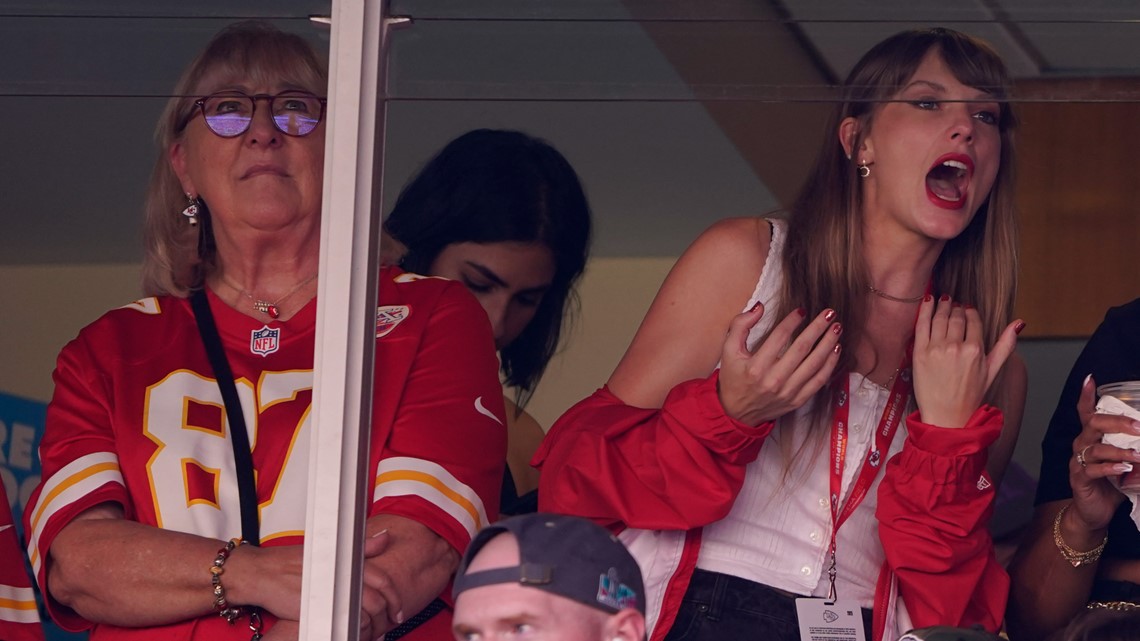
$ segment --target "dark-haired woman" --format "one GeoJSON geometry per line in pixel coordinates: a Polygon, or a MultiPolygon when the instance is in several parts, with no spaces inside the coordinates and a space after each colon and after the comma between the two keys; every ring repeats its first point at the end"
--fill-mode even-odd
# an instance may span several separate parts
{"type": "Polygon", "coordinates": [[[585,268],[591,228],[590,209],[577,175],[565,158],[549,144],[518,131],[479,129],[464,134],[447,144],[404,188],[385,224],[387,259],[412,272],[460,281],[474,294],[490,317],[505,383],[519,391],[514,403],[507,399],[508,454],[501,504],[502,514],[535,512],[538,472],[528,464],[545,434],[540,425],[522,410],[559,345],[564,321],[570,316],[576,303],[574,286],[585,268]]]}
{"type": "Polygon", "coordinates": [[[868,639],[894,639],[909,627],[982,625],[992,632],[1001,626],[1009,579],[996,561],[985,525],[1019,426],[1024,401],[1025,367],[1011,356],[1022,323],[1011,322],[1017,240],[1012,202],[1012,115],[1005,100],[1006,69],[992,49],[961,33],[937,29],[899,33],[871,48],[847,79],[814,171],[787,220],[735,219],[715,224],[688,249],[669,275],[626,354],[604,388],[559,418],[535,459],[541,465],[540,509],[587,516],[619,529],[647,575],[651,639],[801,639],[800,626],[864,627],[868,639]],[[836,597],[848,607],[826,608],[822,601],[836,597]]]}

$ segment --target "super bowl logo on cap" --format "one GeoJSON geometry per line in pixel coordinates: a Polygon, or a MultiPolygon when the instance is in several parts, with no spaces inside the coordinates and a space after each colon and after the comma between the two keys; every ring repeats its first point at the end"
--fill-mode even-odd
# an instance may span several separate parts
{"type": "Polygon", "coordinates": [[[376,315],[376,338],[380,338],[388,334],[395,329],[396,326],[410,315],[410,308],[405,305],[377,306],[376,315]]]}
{"type": "Polygon", "coordinates": [[[260,329],[251,331],[250,351],[254,354],[259,354],[264,357],[279,350],[280,329],[269,328],[267,325],[260,329]]]}
{"type": "Polygon", "coordinates": [[[598,602],[618,610],[637,607],[637,594],[625,584],[621,583],[615,568],[610,568],[607,574],[600,575],[599,588],[596,599],[598,602]]]}

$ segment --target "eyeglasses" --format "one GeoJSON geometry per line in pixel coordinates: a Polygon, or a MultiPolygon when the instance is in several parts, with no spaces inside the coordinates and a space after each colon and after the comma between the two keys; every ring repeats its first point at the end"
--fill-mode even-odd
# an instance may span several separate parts
{"type": "MultiPolygon", "coordinates": [[[[257,103],[262,100],[268,101],[272,120],[276,129],[289,136],[304,136],[310,134],[322,120],[327,100],[306,92],[296,91],[286,91],[275,95],[261,94],[250,96],[240,92],[228,91],[213,94],[195,101],[194,105],[199,108],[209,129],[218,136],[229,138],[244,134],[250,127],[257,103]]],[[[192,113],[185,124],[192,118],[192,113]]]]}

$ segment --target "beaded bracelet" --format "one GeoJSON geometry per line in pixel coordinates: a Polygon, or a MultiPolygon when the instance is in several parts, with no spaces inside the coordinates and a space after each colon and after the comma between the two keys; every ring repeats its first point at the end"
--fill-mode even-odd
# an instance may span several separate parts
{"type": "Polygon", "coordinates": [[[1107,534],[1101,543],[1092,550],[1081,552],[1072,548],[1065,543],[1061,534],[1061,521],[1064,514],[1071,504],[1063,506],[1054,520],[1053,529],[1054,543],[1064,558],[1075,568],[1095,562],[1099,559],[1106,545],[1108,539],[1107,534]]]}
{"type": "Polygon", "coordinates": [[[212,589],[214,597],[214,610],[231,624],[243,613],[240,607],[229,604],[226,598],[224,586],[221,581],[221,577],[224,573],[224,566],[232,551],[243,543],[242,539],[234,538],[227,542],[224,547],[219,550],[210,568],[212,589]]]}

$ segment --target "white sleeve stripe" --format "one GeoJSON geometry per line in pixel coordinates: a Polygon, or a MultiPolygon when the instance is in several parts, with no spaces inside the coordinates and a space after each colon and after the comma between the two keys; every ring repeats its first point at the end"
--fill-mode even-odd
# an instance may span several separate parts
{"type": "Polygon", "coordinates": [[[376,487],[376,500],[387,497],[410,496],[416,496],[428,501],[448,514],[466,530],[469,537],[473,538],[480,527],[472,517],[469,512],[461,507],[441,492],[429,485],[416,481],[393,480],[384,482],[376,487]]]}
{"type": "Polygon", "coordinates": [[[34,592],[31,587],[22,587],[0,584],[0,621],[6,621],[16,623],[38,623],[39,619],[34,592]]]}
{"type": "Polygon", "coordinates": [[[67,465],[46,481],[35,504],[26,508],[32,510],[31,531],[28,542],[28,553],[34,571],[39,575],[41,562],[38,543],[50,518],[56,513],[107,483],[124,485],[117,458],[114,454],[103,452],[82,457],[67,465]]]}
{"type": "Polygon", "coordinates": [[[23,624],[33,624],[40,623],[38,612],[36,608],[26,609],[16,609],[0,607],[0,621],[23,624]]]}
{"type": "Polygon", "coordinates": [[[474,536],[475,532],[489,522],[483,501],[473,489],[460,481],[446,469],[438,464],[427,460],[409,457],[394,457],[382,460],[378,464],[374,501],[387,496],[416,495],[428,500],[452,516],[474,536]]]}

